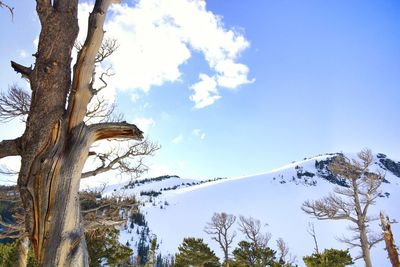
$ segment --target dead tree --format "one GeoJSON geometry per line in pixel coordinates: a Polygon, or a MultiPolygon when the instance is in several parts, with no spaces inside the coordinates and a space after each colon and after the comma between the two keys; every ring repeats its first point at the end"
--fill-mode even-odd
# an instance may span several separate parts
{"type": "Polygon", "coordinates": [[[317,240],[316,235],[315,228],[314,224],[309,222],[307,232],[312,236],[314,243],[315,246],[314,250],[315,254],[320,254],[317,240]]]}
{"type": "Polygon", "coordinates": [[[234,231],[230,234],[230,229],[236,221],[236,216],[222,212],[223,213],[214,213],[211,219],[211,222],[208,222],[204,230],[208,234],[211,236],[212,240],[215,240],[219,245],[223,251],[224,255],[224,266],[229,267],[229,250],[235,236],[236,236],[236,232],[234,231]]]}
{"type": "Polygon", "coordinates": [[[341,241],[353,247],[357,247],[361,248],[362,254],[356,259],[363,258],[367,267],[371,267],[370,249],[383,239],[379,237],[368,233],[368,225],[373,219],[368,214],[369,207],[374,204],[380,193],[379,189],[383,180],[383,175],[379,173],[374,173],[369,171],[369,167],[373,164],[373,156],[371,150],[365,149],[358,154],[359,161],[353,159],[349,159],[343,155],[339,155],[329,167],[333,174],[347,181],[348,187],[336,187],[333,194],[320,200],[303,202],[302,210],[308,214],[315,216],[318,220],[348,220],[355,226],[350,228],[356,233],[352,238],[342,238],[341,241]]]}
{"type": "Polygon", "coordinates": [[[276,240],[277,247],[277,251],[279,254],[279,262],[288,266],[292,266],[296,260],[296,257],[292,255],[289,251],[289,247],[287,243],[281,238],[280,238],[276,240]]]}
{"type": "Polygon", "coordinates": [[[393,234],[391,230],[391,226],[389,218],[384,216],[384,215],[381,211],[380,216],[381,225],[383,233],[383,238],[385,242],[386,246],[386,247],[390,261],[393,267],[400,267],[400,263],[398,251],[394,241],[393,234]]]}
{"type": "Polygon", "coordinates": [[[45,266],[88,266],[88,256],[80,210],[78,191],[82,170],[92,144],[97,141],[108,139],[125,139],[142,140],[143,134],[135,125],[124,122],[101,122],[88,125],[85,120],[89,104],[96,92],[94,86],[96,57],[103,40],[103,26],[107,11],[113,0],[97,0],[89,17],[88,28],[86,39],[80,50],[73,71],[70,67],[73,47],[79,30],[77,16],[78,0],[59,0],[55,1],[37,0],[36,10],[41,24],[41,29],[34,67],[28,67],[12,62],[12,68],[28,80],[31,88],[29,111],[27,115],[25,131],[21,136],[11,140],[0,141],[0,158],[11,156],[21,156],[21,164],[18,179],[18,187],[24,208],[26,231],[33,245],[35,255],[40,265],[45,266]]]}
{"type": "Polygon", "coordinates": [[[268,243],[271,238],[271,234],[269,233],[263,233],[261,227],[261,222],[257,219],[250,217],[247,218],[243,216],[239,216],[239,229],[251,243],[253,243],[256,249],[268,247],[268,243]]]}

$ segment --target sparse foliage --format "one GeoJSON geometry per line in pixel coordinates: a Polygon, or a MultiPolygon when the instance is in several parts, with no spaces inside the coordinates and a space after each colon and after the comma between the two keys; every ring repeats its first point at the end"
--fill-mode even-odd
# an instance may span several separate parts
{"type": "Polygon", "coordinates": [[[370,248],[383,239],[370,233],[368,228],[369,224],[374,218],[368,215],[369,207],[374,204],[380,193],[379,189],[383,180],[383,174],[370,172],[369,168],[373,165],[373,156],[370,150],[366,149],[357,154],[360,161],[348,158],[343,155],[339,155],[334,162],[330,164],[329,168],[333,174],[347,181],[348,187],[336,187],[333,194],[316,201],[307,201],[303,203],[302,208],[306,213],[316,217],[319,220],[349,220],[353,225],[351,229],[355,232],[355,235],[349,238],[345,237],[340,240],[352,247],[361,247],[362,253],[359,258],[363,258],[367,267],[371,267],[370,248]]]}
{"type": "Polygon", "coordinates": [[[281,238],[280,238],[276,241],[277,245],[277,250],[279,259],[278,260],[279,263],[286,266],[292,266],[294,263],[296,259],[297,258],[290,253],[288,244],[281,238]]]}
{"type": "Polygon", "coordinates": [[[314,224],[313,223],[309,223],[308,226],[307,232],[312,236],[315,246],[314,248],[314,252],[317,254],[319,254],[319,249],[316,235],[315,228],[314,224]]]}
{"type": "Polygon", "coordinates": [[[12,85],[7,92],[0,92],[0,121],[5,122],[9,121],[15,118],[20,117],[21,120],[25,122],[27,116],[29,112],[30,102],[31,102],[31,98],[30,94],[21,88],[16,85],[12,85]]]}
{"type": "Polygon", "coordinates": [[[218,243],[222,250],[224,254],[224,266],[229,266],[229,251],[234,238],[236,235],[235,231],[230,230],[234,224],[236,220],[236,216],[222,212],[220,213],[214,213],[211,219],[211,222],[208,222],[204,230],[208,234],[210,235],[212,239],[218,243]]]}
{"type": "Polygon", "coordinates": [[[253,243],[256,248],[268,247],[268,243],[271,238],[271,234],[266,232],[267,233],[262,232],[261,222],[257,219],[250,217],[247,218],[243,216],[239,216],[239,229],[245,236],[248,240],[249,242],[253,243]]]}

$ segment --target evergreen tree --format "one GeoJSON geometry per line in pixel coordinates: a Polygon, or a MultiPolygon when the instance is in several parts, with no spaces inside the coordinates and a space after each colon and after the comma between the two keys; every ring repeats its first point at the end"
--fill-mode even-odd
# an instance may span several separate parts
{"type": "MultiPolygon", "coordinates": [[[[0,266],[3,267],[14,267],[18,261],[18,253],[19,253],[18,249],[19,241],[15,241],[15,242],[3,244],[0,244],[0,266]]],[[[26,267],[37,267],[38,265],[34,256],[32,249],[30,249],[28,253],[27,263],[26,267]]]]}
{"type": "Polygon", "coordinates": [[[150,249],[148,252],[147,259],[147,263],[146,261],[145,267],[155,267],[156,265],[156,256],[157,244],[157,240],[155,237],[153,240],[152,238],[150,249]]]}
{"type": "Polygon", "coordinates": [[[348,250],[329,249],[325,249],[323,253],[314,253],[310,256],[306,256],[302,258],[307,267],[344,267],[348,265],[352,265],[354,263],[353,262],[348,250]]]}
{"type": "Polygon", "coordinates": [[[86,234],[87,245],[89,254],[90,262],[89,267],[96,267],[101,266],[104,259],[106,260],[109,266],[118,266],[127,262],[132,254],[132,250],[130,248],[119,243],[118,237],[119,231],[114,228],[107,228],[103,229],[97,229],[86,234]]]}
{"type": "Polygon", "coordinates": [[[232,267],[259,267],[272,266],[276,266],[275,257],[276,252],[270,248],[265,246],[259,247],[255,243],[246,241],[240,241],[238,246],[233,252],[234,260],[231,264],[232,267]]]}
{"type": "Polygon", "coordinates": [[[142,265],[146,264],[147,260],[148,253],[149,251],[149,247],[147,239],[146,231],[146,227],[142,229],[140,233],[140,239],[139,239],[137,255],[138,255],[137,262],[137,263],[142,265]]]}
{"type": "Polygon", "coordinates": [[[220,267],[219,259],[206,243],[203,242],[203,239],[199,238],[194,238],[190,237],[188,238],[184,238],[183,242],[178,248],[179,252],[176,254],[175,263],[174,267],[185,267],[189,266],[200,267],[220,267]]]}

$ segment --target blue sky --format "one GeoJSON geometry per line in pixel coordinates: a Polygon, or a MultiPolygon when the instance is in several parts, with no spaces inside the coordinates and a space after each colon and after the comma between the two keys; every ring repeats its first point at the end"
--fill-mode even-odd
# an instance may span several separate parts
{"type": "MultiPolygon", "coordinates": [[[[128,121],[141,122],[149,138],[163,146],[149,162],[152,169],[149,174],[172,173],[188,177],[240,176],[264,172],[292,161],[327,152],[356,152],[365,147],[399,159],[400,77],[400,3],[396,1],[279,1],[275,0],[231,1],[211,0],[201,7],[203,1],[173,0],[157,7],[157,11],[148,13],[149,7],[138,7],[131,3],[113,11],[110,16],[109,31],[119,37],[122,51],[114,62],[116,71],[120,70],[110,97],[115,99],[128,121]],[[167,19],[157,20],[157,29],[150,38],[134,27],[143,28],[148,18],[159,14],[173,14],[167,19]],[[192,21],[179,23],[181,13],[169,11],[169,5],[184,5],[183,12],[194,4],[192,21]],[[139,38],[145,39],[140,46],[123,46],[123,42],[139,42],[139,38]],[[123,64],[118,58],[129,58],[130,54],[137,55],[123,64]],[[196,102],[196,93],[208,96],[196,102]],[[153,75],[139,72],[147,69],[147,64],[153,75]],[[169,22],[171,16],[179,28],[169,22]],[[208,81],[209,89],[200,81],[208,81]],[[219,24],[213,23],[219,17],[219,24]],[[208,102],[215,95],[214,101],[208,102]],[[159,40],[157,34],[163,35],[159,40]]],[[[0,14],[2,26],[0,87],[4,89],[14,82],[25,84],[10,70],[9,61],[13,59],[25,64],[33,64],[33,59],[29,55],[35,52],[34,40],[39,31],[33,3],[16,3],[14,23],[4,9],[0,14]]],[[[1,137],[9,137],[22,130],[16,121],[10,124],[1,124],[1,137]]]]}

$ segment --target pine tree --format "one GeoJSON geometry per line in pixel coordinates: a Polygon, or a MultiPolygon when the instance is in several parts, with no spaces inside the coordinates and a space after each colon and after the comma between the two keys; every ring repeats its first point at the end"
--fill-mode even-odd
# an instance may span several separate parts
{"type": "Polygon", "coordinates": [[[140,233],[140,237],[138,245],[138,249],[137,253],[138,257],[138,264],[142,264],[142,265],[146,264],[148,255],[149,247],[147,240],[147,236],[145,232],[145,228],[144,227],[140,233]]]}
{"type": "Polygon", "coordinates": [[[129,259],[132,254],[132,250],[130,248],[119,243],[118,237],[119,231],[114,228],[105,228],[101,229],[97,229],[86,234],[87,243],[90,260],[89,266],[94,267],[101,266],[105,258],[109,266],[117,266],[126,263],[129,259]]]}
{"type": "Polygon", "coordinates": [[[238,246],[233,252],[234,260],[231,264],[232,267],[255,267],[274,266],[276,258],[275,256],[276,252],[268,247],[262,247],[256,246],[255,242],[241,241],[238,246]]]}
{"type": "Polygon", "coordinates": [[[194,238],[190,237],[188,238],[184,238],[183,242],[178,248],[179,252],[176,255],[175,263],[174,267],[185,267],[189,266],[200,267],[220,267],[219,258],[215,254],[209,247],[208,245],[203,242],[203,239],[199,238],[194,238]]]}
{"type": "Polygon", "coordinates": [[[352,265],[354,263],[353,262],[348,250],[326,249],[325,249],[323,253],[314,253],[310,256],[306,256],[302,258],[307,267],[333,267],[331,266],[340,267],[344,267],[348,265],[352,265]]]}
{"type": "MultiPolygon", "coordinates": [[[[0,266],[3,267],[15,267],[18,261],[18,255],[19,240],[18,240],[11,243],[1,244],[0,242],[0,266]]],[[[37,267],[38,265],[33,253],[32,249],[29,249],[27,257],[27,261],[25,263],[27,267],[37,267]]]]}
{"type": "Polygon", "coordinates": [[[148,252],[147,259],[147,263],[146,261],[145,267],[155,267],[156,265],[156,257],[157,243],[157,239],[155,238],[153,239],[152,239],[150,248],[148,252]]]}

